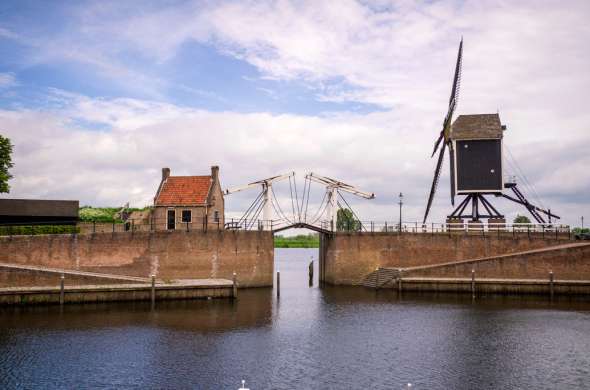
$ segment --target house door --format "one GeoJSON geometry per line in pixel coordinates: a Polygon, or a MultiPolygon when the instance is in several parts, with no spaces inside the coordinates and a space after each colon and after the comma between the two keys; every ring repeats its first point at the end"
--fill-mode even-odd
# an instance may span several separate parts
{"type": "Polygon", "coordinates": [[[170,230],[174,230],[175,228],[175,210],[167,210],[167,229],[170,230]]]}

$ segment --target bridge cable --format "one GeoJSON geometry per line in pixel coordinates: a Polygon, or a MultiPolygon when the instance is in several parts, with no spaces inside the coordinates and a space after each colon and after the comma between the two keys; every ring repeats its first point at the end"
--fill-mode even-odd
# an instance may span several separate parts
{"type": "Polygon", "coordinates": [[[300,221],[301,217],[301,215],[299,207],[298,194],[296,182],[297,184],[297,182],[295,178],[293,180],[294,186],[295,198],[297,207],[298,217],[298,221],[300,221]]]}
{"type": "Polygon", "coordinates": [[[295,208],[294,203],[293,192],[291,180],[291,176],[289,176],[289,181],[290,193],[291,203],[292,205],[293,221],[295,220],[295,208]]]}
{"type": "Polygon", "coordinates": [[[309,202],[310,194],[311,183],[311,179],[308,179],[309,181],[307,195],[306,207],[305,208],[304,220],[307,221],[307,214],[309,202]]]}
{"type": "Polygon", "coordinates": [[[513,165],[516,169],[519,176],[523,179],[523,183],[525,187],[532,195],[542,208],[547,209],[541,200],[535,188],[528,180],[528,179],[520,167],[520,166],[514,157],[508,145],[505,145],[508,155],[512,161],[513,165]]]}
{"type": "MultiPolygon", "coordinates": [[[[308,183],[308,181],[306,177],[304,180],[304,186],[302,195],[301,206],[301,213],[303,216],[304,221],[305,219],[304,207],[306,195],[306,190],[308,183]]],[[[300,218],[300,223],[301,221],[301,216],[300,218]]]]}
{"type": "MultiPolygon", "coordinates": [[[[318,210],[319,214],[317,214],[317,216],[310,224],[312,225],[319,221],[326,211],[330,203],[326,202],[323,209],[321,209],[321,204],[320,207],[318,210]]],[[[323,201],[322,202],[323,204],[323,201]]]]}
{"type": "Polygon", "coordinates": [[[247,219],[247,218],[253,210],[253,209],[256,205],[262,198],[263,194],[263,192],[260,192],[257,198],[254,200],[246,211],[238,221],[238,225],[240,225],[243,221],[247,219]]]}
{"type": "Polygon", "coordinates": [[[254,222],[257,221],[260,214],[262,210],[265,203],[266,202],[262,201],[257,208],[253,218],[252,217],[250,225],[246,224],[246,230],[249,230],[249,227],[253,226],[254,222]]]}
{"type": "Polygon", "coordinates": [[[314,221],[310,223],[312,224],[315,223],[322,215],[325,210],[325,206],[323,211],[322,212],[322,207],[324,203],[324,202],[327,198],[327,192],[328,191],[324,192],[324,196],[316,212],[312,218],[310,218],[314,221]]]}
{"type": "Polygon", "coordinates": [[[366,229],[363,224],[362,222],[355,213],[351,206],[350,206],[346,200],[340,192],[341,191],[337,191],[338,194],[343,201],[344,201],[348,208],[352,213],[355,219],[356,218],[358,220],[361,226],[361,229],[364,229],[366,232],[366,229]]]}
{"type": "Polygon", "coordinates": [[[271,203],[273,207],[273,208],[278,215],[285,220],[290,223],[292,223],[290,219],[288,218],[287,217],[283,211],[277,198],[273,188],[271,187],[272,198],[273,198],[275,202],[274,201],[273,203],[271,198],[271,203]],[[276,208],[274,203],[276,203],[276,208]],[[278,206],[278,211],[277,209],[278,206]]]}

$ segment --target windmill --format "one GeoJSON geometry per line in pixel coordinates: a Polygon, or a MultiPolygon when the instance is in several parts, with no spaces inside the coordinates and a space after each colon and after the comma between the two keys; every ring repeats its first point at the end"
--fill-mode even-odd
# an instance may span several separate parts
{"type": "MultiPolygon", "coordinates": [[[[451,125],[453,114],[458,102],[459,91],[461,76],[463,40],[461,39],[459,46],[451,94],[449,100],[449,104],[447,113],[443,121],[442,128],[439,136],[434,145],[434,148],[431,157],[435,155],[442,142],[440,150],[428,201],[423,221],[425,223],[429,213],[436,191],[443,163],[445,150],[448,145],[450,159],[452,162],[453,146],[450,140],[451,125]]],[[[453,185],[451,185],[451,202],[454,207],[454,199],[455,195],[453,185]]]]}
{"type": "Polygon", "coordinates": [[[472,224],[481,224],[481,219],[487,219],[490,224],[505,224],[505,219],[485,196],[490,195],[502,197],[525,206],[538,223],[545,223],[543,215],[548,216],[551,223],[551,218],[560,219],[557,215],[531,204],[517,187],[516,181],[504,182],[503,169],[503,133],[507,127],[501,124],[499,114],[486,114],[460,115],[452,124],[452,118],[457,105],[461,76],[463,41],[461,38],[458,52],[448,111],[443,122],[443,127],[435,143],[432,158],[440,147],[438,159],[423,221],[425,223],[432,205],[442,168],[445,149],[449,147],[451,203],[454,207],[455,196],[459,195],[466,196],[446,219],[448,223],[462,223],[464,218],[469,218],[472,224]],[[503,189],[510,189],[516,197],[503,194],[503,189]],[[468,204],[471,204],[471,211],[466,212],[468,204]]]}

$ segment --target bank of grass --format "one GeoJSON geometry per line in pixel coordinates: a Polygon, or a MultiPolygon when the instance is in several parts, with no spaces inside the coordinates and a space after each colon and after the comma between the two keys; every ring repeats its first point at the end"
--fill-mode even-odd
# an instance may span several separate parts
{"type": "Polygon", "coordinates": [[[80,228],[76,226],[70,225],[35,225],[31,226],[0,226],[0,236],[25,235],[57,234],[72,234],[80,232],[80,228]]]}
{"type": "MultiPolygon", "coordinates": [[[[79,218],[81,222],[117,223],[123,223],[118,214],[121,209],[120,207],[100,207],[84,206],[79,209],[79,218]]],[[[146,210],[148,207],[143,208],[130,208],[126,209],[127,212],[140,211],[146,210]]]]}
{"type": "Polygon", "coordinates": [[[274,239],[274,248],[319,248],[319,234],[308,234],[306,235],[300,235],[285,237],[280,235],[276,235],[274,239]]]}

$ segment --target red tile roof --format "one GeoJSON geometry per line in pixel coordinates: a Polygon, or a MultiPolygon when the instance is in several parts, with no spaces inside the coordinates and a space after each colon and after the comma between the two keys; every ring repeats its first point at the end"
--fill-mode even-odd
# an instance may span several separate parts
{"type": "Polygon", "coordinates": [[[202,205],[206,203],[212,180],[211,176],[169,176],[163,184],[159,192],[155,201],[155,205],[202,205]]]}

